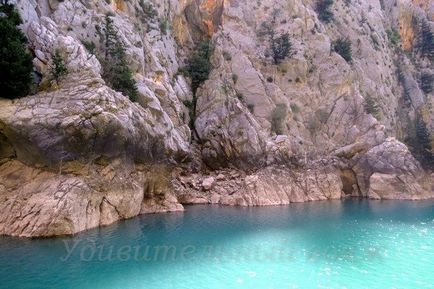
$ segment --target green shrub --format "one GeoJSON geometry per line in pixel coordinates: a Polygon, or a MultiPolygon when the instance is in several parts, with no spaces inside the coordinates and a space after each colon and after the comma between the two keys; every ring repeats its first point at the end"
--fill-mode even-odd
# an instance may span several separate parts
{"type": "Polygon", "coordinates": [[[167,34],[168,26],[169,28],[168,21],[164,19],[162,20],[160,20],[159,27],[162,34],[165,35],[167,34]]]}
{"type": "Polygon", "coordinates": [[[289,34],[285,33],[278,35],[276,31],[274,26],[276,22],[277,12],[273,12],[273,19],[270,21],[262,23],[262,27],[258,34],[260,36],[264,36],[268,37],[270,47],[271,55],[275,64],[281,63],[285,58],[290,57],[294,54],[293,48],[289,38],[289,34]]]}
{"type": "Polygon", "coordinates": [[[184,106],[190,109],[191,109],[193,105],[191,100],[184,100],[182,101],[184,105],[184,106]]]}
{"type": "Polygon", "coordinates": [[[400,40],[400,35],[397,31],[393,29],[390,29],[386,31],[389,41],[389,45],[392,47],[396,46],[400,43],[401,39],[400,40]]]}
{"type": "Polygon", "coordinates": [[[56,49],[54,54],[52,58],[52,65],[49,72],[50,76],[50,80],[55,81],[58,86],[60,81],[68,72],[67,67],[66,67],[63,59],[58,49],[56,49]]]}
{"type": "MultiPolygon", "coordinates": [[[[199,136],[195,128],[196,111],[197,103],[197,91],[204,81],[208,79],[211,69],[210,58],[212,51],[209,40],[205,40],[207,41],[202,41],[197,44],[193,52],[187,62],[187,66],[178,70],[178,72],[191,78],[191,84],[193,95],[192,103],[189,108],[190,120],[190,128],[192,129],[198,140],[200,140],[199,136]]],[[[226,89],[226,84],[224,84],[222,89],[226,89]]]]}
{"type": "Polygon", "coordinates": [[[369,95],[368,94],[365,98],[364,108],[367,113],[372,115],[377,119],[379,120],[380,118],[380,109],[378,105],[376,100],[374,99],[369,95]]]}
{"type": "Polygon", "coordinates": [[[145,2],[144,0],[140,0],[139,3],[140,7],[141,7],[145,17],[148,18],[155,18],[157,15],[158,17],[158,11],[153,7],[152,3],[145,2]]]}
{"type": "Polygon", "coordinates": [[[236,96],[241,102],[244,101],[244,95],[240,92],[236,92],[236,96]]]}
{"type": "Polygon", "coordinates": [[[250,113],[254,113],[255,105],[251,103],[247,104],[247,107],[250,112],[250,113]]]}
{"type": "Polygon", "coordinates": [[[429,72],[424,72],[421,74],[420,81],[421,89],[427,94],[433,91],[434,79],[434,74],[428,73],[429,72]]]}
{"type": "Polygon", "coordinates": [[[319,19],[324,22],[327,23],[331,22],[334,18],[333,12],[331,11],[334,0],[318,0],[315,7],[315,11],[317,12],[318,16],[319,19]]]}
{"type": "Polygon", "coordinates": [[[284,134],[285,130],[284,128],[285,122],[287,115],[287,108],[286,104],[282,103],[278,104],[277,104],[275,109],[274,109],[272,113],[271,124],[271,130],[275,133],[279,135],[284,134]]]}
{"type": "Polygon", "coordinates": [[[234,73],[232,75],[232,79],[235,85],[237,83],[238,79],[238,75],[234,73]]]}
{"type": "Polygon", "coordinates": [[[13,99],[27,95],[30,91],[33,83],[32,72],[33,67],[32,62],[32,56],[27,52],[26,47],[27,40],[25,36],[18,27],[22,22],[22,20],[14,5],[2,2],[0,5],[0,14],[4,14],[0,18],[0,87],[2,97],[13,99]]]}
{"type": "Polygon", "coordinates": [[[197,90],[204,81],[208,79],[209,74],[211,70],[211,65],[209,60],[211,52],[210,45],[209,41],[202,41],[197,44],[195,49],[189,60],[188,59],[187,69],[192,81],[192,86],[193,94],[196,94],[197,90]]]}
{"type": "Polygon", "coordinates": [[[96,46],[94,42],[92,41],[90,41],[82,40],[82,43],[86,50],[90,53],[94,55],[96,54],[96,46]]]}
{"type": "Polygon", "coordinates": [[[189,76],[189,72],[187,68],[188,67],[179,67],[178,70],[175,75],[178,76],[176,75],[181,75],[187,77],[189,76]]]}
{"type": "Polygon", "coordinates": [[[336,40],[332,42],[332,47],[333,51],[334,51],[340,55],[349,63],[353,62],[352,61],[352,55],[351,40],[350,42],[349,38],[343,38],[341,37],[336,40]]]}
{"type": "Polygon", "coordinates": [[[271,42],[271,47],[273,54],[273,59],[275,64],[279,64],[281,62],[287,57],[291,57],[294,53],[292,50],[292,45],[289,40],[289,35],[288,33],[284,33],[273,40],[271,42]]]}

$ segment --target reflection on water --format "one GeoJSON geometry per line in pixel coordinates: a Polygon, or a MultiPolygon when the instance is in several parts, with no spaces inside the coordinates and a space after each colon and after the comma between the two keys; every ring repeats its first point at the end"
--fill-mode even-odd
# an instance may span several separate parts
{"type": "Polygon", "coordinates": [[[0,237],[0,272],[1,288],[198,288],[284,288],[294,286],[305,288],[327,287],[372,288],[429,288],[434,281],[434,202],[410,202],[349,200],[294,204],[282,207],[241,208],[213,206],[191,206],[181,213],[146,215],[87,232],[71,237],[34,240],[5,237],[0,237]]]}

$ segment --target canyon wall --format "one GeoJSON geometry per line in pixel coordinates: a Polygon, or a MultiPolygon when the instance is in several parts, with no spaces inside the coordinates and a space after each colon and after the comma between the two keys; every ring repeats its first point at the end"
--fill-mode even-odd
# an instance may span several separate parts
{"type": "Polygon", "coordinates": [[[420,28],[425,23],[434,32],[434,5],[431,1],[387,0],[335,0],[332,8],[333,20],[328,23],[321,21],[315,9],[316,2],[308,0],[91,0],[15,0],[24,21],[22,28],[28,38],[39,86],[35,94],[16,100],[0,99],[0,234],[24,236],[45,236],[71,234],[140,214],[183,210],[182,204],[205,203],[246,206],[279,205],[297,202],[355,197],[420,200],[434,197],[432,166],[421,166],[405,144],[417,138],[415,124],[421,117],[431,135],[434,129],[433,92],[424,90],[420,80],[422,75],[434,75],[433,57],[420,53],[420,28]],[[139,94],[137,103],[108,87],[102,78],[100,55],[87,49],[85,43],[94,43],[98,52],[101,31],[106,15],[111,15],[119,37],[125,46],[129,66],[133,72],[139,94]],[[193,93],[190,78],[181,72],[197,43],[209,40],[212,49],[210,77],[193,93]],[[294,54],[275,64],[271,56],[269,39],[262,34],[263,23],[268,23],[276,35],[288,34],[294,54]],[[60,52],[68,69],[67,77],[54,87],[47,85],[53,56],[55,50],[60,52]],[[346,60],[332,49],[334,40],[347,37],[352,43],[352,61],[346,60]],[[190,104],[195,96],[197,103],[193,121],[190,104]]]}

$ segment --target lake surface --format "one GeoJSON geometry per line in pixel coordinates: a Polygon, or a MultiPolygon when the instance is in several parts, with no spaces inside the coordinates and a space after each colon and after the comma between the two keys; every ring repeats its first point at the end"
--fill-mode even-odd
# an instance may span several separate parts
{"type": "Polygon", "coordinates": [[[349,200],[298,204],[282,207],[242,208],[211,206],[190,206],[182,213],[147,215],[120,222],[108,227],[92,230],[73,237],[49,239],[27,239],[0,237],[0,288],[105,288],[187,289],[275,288],[434,288],[434,202],[412,202],[349,200]]]}

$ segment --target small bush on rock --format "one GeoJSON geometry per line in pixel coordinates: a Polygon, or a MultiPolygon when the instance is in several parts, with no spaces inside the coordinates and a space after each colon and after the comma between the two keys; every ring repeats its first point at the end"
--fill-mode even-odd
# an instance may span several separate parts
{"type": "Polygon", "coordinates": [[[275,64],[279,64],[281,62],[287,57],[291,57],[294,53],[292,50],[292,45],[289,40],[289,35],[288,33],[284,33],[276,38],[272,41],[271,42],[271,49],[273,53],[273,59],[275,64]]]}
{"type": "Polygon", "coordinates": [[[390,29],[386,31],[389,40],[389,44],[392,48],[393,47],[397,46],[400,42],[401,41],[400,36],[400,35],[397,31],[393,29],[390,29]]]}
{"type": "Polygon", "coordinates": [[[51,81],[55,81],[58,86],[60,81],[64,76],[66,76],[68,72],[68,71],[63,59],[58,49],[56,49],[54,54],[52,58],[52,64],[50,70],[50,79],[51,81]]]}
{"type": "Polygon", "coordinates": [[[347,38],[341,38],[343,37],[339,38],[335,41],[332,42],[332,50],[339,54],[340,55],[349,63],[353,62],[352,61],[352,54],[351,41],[347,38]]]}
{"type": "Polygon", "coordinates": [[[287,116],[287,109],[288,111],[286,104],[282,103],[281,104],[277,104],[276,108],[273,110],[272,115],[271,123],[272,127],[271,126],[272,131],[278,135],[284,134],[285,129],[284,131],[285,120],[287,116]]]}
{"type": "Polygon", "coordinates": [[[421,74],[420,81],[421,89],[427,94],[433,91],[434,81],[434,74],[428,73],[429,72],[424,72],[421,74]]]}
{"type": "Polygon", "coordinates": [[[272,20],[262,23],[261,29],[258,33],[259,36],[266,36],[268,39],[270,47],[269,49],[274,62],[274,64],[278,64],[282,62],[286,57],[291,57],[294,53],[290,39],[288,33],[278,34],[275,29],[275,25],[277,21],[278,12],[276,9],[273,13],[272,20]]]}
{"type": "Polygon", "coordinates": [[[163,35],[167,35],[167,30],[168,32],[169,26],[168,21],[165,19],[161,20],[160,21],[159,26],[160,30],[163,35]]]}
{"type": "Polygon", "coordinates": [[[368,94],[365,98],[365,102],[364,107],[366,112],[372,115],[377,119],[380,119],[380,109],[378,105],[376,100],[369,95],[368,94]]]}
{"type": "Polygon", "coordinates": [[[90,54],[95,55],[96,51],[96,46],[94,42],[92,41],[87,41],[83,40],[82,43],[83,45],[90,54]]]}
{"type": "Polygon", "coordinates": [[[334,0],[318,0],[316,4],[315,11],[317,12],[318,16],[319,19],[324,22],[327,23],[331,22],[334,18],[333,12],[331,11],[334,0]]]}

